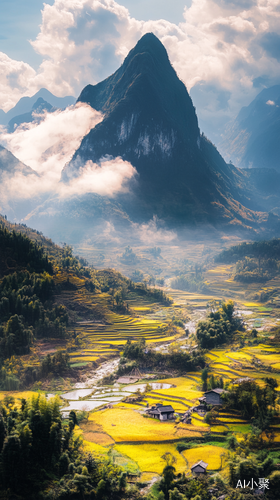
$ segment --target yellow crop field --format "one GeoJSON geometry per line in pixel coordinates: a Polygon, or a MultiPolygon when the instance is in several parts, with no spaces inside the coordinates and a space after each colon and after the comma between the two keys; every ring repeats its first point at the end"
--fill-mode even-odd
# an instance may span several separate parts
{"type": "Polygon", "coordinates": [[[244,302],[244,306],[249,307],[249,308],[252,307],[260,307],[261,305],[260,303],[254,302],[244,302]]]}
{"type": "Polygon", "coordinates": [[[229,274],[230,272],[230,265],[229,267],[223,266],[219,266],[214,269],[208,270],[207,269],[207,273],[220,274],[229,274]]]}
{"type": "Polygon", "coordinates": [[[219,357],[215,354],[211,352],[207,353],[206,352],[206,357],[209,358],[209,359],[214,361],[219,359],[219,357]]]}
{"type": "Polygon", "coordinates": [[[113,440],[108,434],[95,432],[83,432],[83,439],[89,442],[98,444],[104,446],[108,446],[114,444],[114,442],[113,440]]]}
{"type": "Polygon", "coordinates": [[[151,308],[146,306],[141,306],[137,307],[133,307],[133,310],[137,312],[150,312],[151,310],[151,308]]]}
{"type": "Polygon", "coordinates": [[[19,400],[23,398],[26,399],[28,399],[32,397],[33,396],[38,396],[39,394],[38,392],[26,391],[1,391],[0,394],[0,400],[3,400],[6,396],[10,396],[15,398],[15,400],[19,400]]]}
{"type": "Polygon", "coordinates": [[[234,416],[232,416],[227,417],[219,417],[219,421],[225,423],[225,424],[230,423],[239,423],[244,424],[244,420],[243,419],[235,418],[234,416]]]}
{"type": "Polygon", "coordinates": [[[137,404],[133,403],[129,403],[121,401],[120,403],[114,404],[114,408],[119,408],[140,410],[142,408],[140,407],[146,408],[146,404],[144,403],[140,404],[142,403],[137,404]]]}
{"type": "Polygon", "coordinates": [[[242,361],[243,360],[250,361],[252,358],[253,357],[249,355],[244,352],[229,352],[227,356],[228,356],[228,358],[242,361]]]}
{"type": "Polygon", "coordinates": [[[216,433],[220,433],[226,431],[228,431],[228,426],[222,425],[213,425],[215,426],[211,426],[211,432],[216,433]]]}
{"type": "Polygon", "coordinates": [[[103,456],[107,456],[108,450],[108,448],[106,448],[98,444],[84,440],[83,443],[84,451],[92,454],[99,457],[103,455],[103,456]]]}
{"type": "Polygon", "coordinates": [[[149,444],[130,445],[122,444],[115,447],[116,450],[122,454],[125,455],[137,463],[142,472],[150,472],[160,474],[167,463],[161,458],[166,452],[170,452],[176,459],[175,467],[177,473],[186,471],[186,462],[176,449],[176,445],[165,443],[161,444],[155,443],[147,443],[149,444]]]}
{"type": "Polygon", "coordinates": [[[198,461],[202,460],[208,464],[208,470],[218,470],[222,468],[224,464],[223,455],[227,455],[228,451],[220,447],[209,445],[205,445],[207,446],[192,448],[188,450],[184,450],[182,453],[188,463],[188,469],[198,461]]]}
{"type": "Polygon", "coordinates": [[[228,363],[228,359],[227,354],[229,354],[229,351],[227,350],[221,350],[215,349],[217,350],[212,350],[211,353],[217,356],[217,361],[220,362],[224,362],[228,363]]]}
{"type": "MultiPolygon", "coordinates": [[[[260,351],[261,348],[261,351],[273,351],[277,350],[277,348],[267,345],[263,344],[259,344],[257,349],[256,347],[255,349],[259,351],[260,351]]],[[[280,352],[278,352],[279,353],[280,355],[280,352]]]]}
{"type": "Polygon", "coordinates": [[[136,411],[119,407],[117,408],[108,409],[93,413],[89,417],[89,421],[102,427],[103,431],[111,436],[118,443],[124,442],[151,441],[159,441],[176,439],[182,437],[188,437],[197,435],[197,431],[191,430],[191,426],[178,429],[174,421],[160,422],[159,420],[145,417],[136,411]]]}
{"type": "Polygon", "coordinates": [[[279,354],[274,354],[275,353],[271,354],[256,354],[257,359],[258,359],[263,362],[263,363],[268,364],[276,363],[280,361],[280,357],[279,354]]]}
{"type": "MultiPolygon", "coordinates": [[[[155,391],[158,394],[162,394],[163,398],[166,394],[166,396],[170,397],[174,396],[182,398],[182,402],[184,402],[184,398],[190,401],[195,401],[203,395],[202,391],[197,390],[196,387],[197,383],[192,378],[184,377],[180,377],[176,378],[170,379],[165,379],[159,382],[167,383],[177,386],[166,389],[155,391]]],[[[188,375],[192,377],[194,375],[190,374],[188,375]]],[[[153,392],[150,393],[153,394],[153,392]]]]}
{"type": "Polygon", "coordinates": [[[99,357],[99,356],[94,355],[92,356],[74,355],[70,357],[70,362],[76,362],[80,361],[89,362],[94,361],[100,358],[99,357]]]}
{"type": "Polygon", "coordinates": [[[149,407],[159,402],[160,400],[164,404],[171,404],[175,412],[179,412],[181,413],[187,411],[191,404],[186,402],[185,403],[184,405],[178,401],[170,399],[166,399],[162,398],[159,396],[155,397],[155,395],[153,398],[148,396],[149,397],[145,397],[145,402],[149,403],[149,407]]]}
{"type": "Polygon", "coordinates": [[[141,482],[148,482],[152,480],[154,476],[155,477],[159,477],[159,475],[155,473],[151,472],[143,472],[141,475],[141,479],[140,477],[141,482]]]}

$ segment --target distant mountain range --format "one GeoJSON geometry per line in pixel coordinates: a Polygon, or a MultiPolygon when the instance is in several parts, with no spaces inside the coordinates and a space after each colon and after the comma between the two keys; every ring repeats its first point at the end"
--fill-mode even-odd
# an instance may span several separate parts
{"type": "Polygon", "coordinates": [[[24,114],[32,112],[33,107],[40,97],[41,98],[53,107],[63,109],[70,105],[74,104],[76,102],[76,98],[72,96],[68,96],[60,98],[55,96],[50,92],[46,89],[42,88],[36,94],[31,97],[25,97],[21,98],[15,106],[6,113],[2,110],[0,110],[0,124],[7,125],[11,120],[24,114]]]}
{"type": "Polygon", "coordinates": [[[53,106],[47,102],[41,97],[39,97],[32,107],[31,111],[28,112],[21,115],[16,116],[9,121],[7,125],[7,129],[8,133],[12,133],[18,126],[24,123],[36,122],[39,123],[43,118],[43,112],[46,111],[49,113],[54,112],[57,108],[53,106]]]}
{"type": "MultiPolygon", "coordinates": [[[[99,231],[114,239],[114,228],[130,231],[139,224],[146,223],[155,217],[168,229],[190,227],[218,228],[223,231],[245,231],[249,234],[264,233],[271,235],[280,230],[279,216],[266,213],[273,209],[274,214],[280,214],[280,198],[276,186],[280,185],[280,176],[271,168],[268,181],[260,169],[238,169],[232,164],[226,163],[216,148],[200,131],[194,106],[185,86],[179,79],[170,62],[165,48],[155,35],[149,33],[144,35],[130,52],[119,69],[112,75],[98,84],[85,86],[78,100],[103,113],[104,117],[83,139],[80,146],[62,172],[61,181],[65,186],[74,178],[78,178],[84,165],[90,160],[100,166],[104,157],[118,158],[130,162],[137,172],[126,191],[113,197],[108,197],[89,193],[62,199],[55,195],[40,200],[25,218],[29,224],[43,231],[57,241],[77,242],[99,231]]],[[[31,98],[24,98],[14,108],[14,116],[9,118],[10,131],[19,123],[33,119],[32,106],[51,111],[63,103],[51,99],[44,89],[31,98]],[[22,108],[27,102],[30,109],[22,108]]],[[[277,113],[277,90],[269,98],[264,95],[259,104],[265,110],[277,113]]],[[[239,123],[251,123],[251,110],[242,110],[239,117],[239,123]]]]}
{"type": "Polygon", "coordinates": [[[244,168],[266,168],[280,170],[280,85],[276,85],[262,90],[248,107],[243,107],[235,120],[228,125],[219,145],[220,150],[227,160],[231,160],[236,166],[244,168]]]}

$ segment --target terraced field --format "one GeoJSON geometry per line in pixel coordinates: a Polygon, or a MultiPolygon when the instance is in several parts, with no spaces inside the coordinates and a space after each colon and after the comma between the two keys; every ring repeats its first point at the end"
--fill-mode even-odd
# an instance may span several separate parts
{"type": "MultiPolygon", "coordinates": [[[[181,313],[190,318],[191,334],[195,330],[196,322],[206,316],[208,303],[213,299],[224,300],[233,297],[241,314],[249,327],[267,330],[263,335],[263,344],[246,345],[241,349],[238,344],[226,348],[214,349],[207,354],[207,361],[212,372],[226,382],[245,377],[253,378],[263,385],[263,377],[272,376],[278,380],[280,388],[280,349],[267,344],[270,326],[280,324],[280,315],[276,307],[262,304],[252,296],[273,287],[280,287],[280,283],[277,279],[265,284],[243,285],[232,280],[233,266],[212,265],[203,273],[210,290],[207,295],[167,289],[168,294],[175,300],[171,307],[166,307],[132,294],[126,299],[132,312],[132,316],[113,313],[106,307],[112,298],[108,293],[95,294],[93,302],[92,295],[85,288],[83,279],[69,276],[69,281],[76,289],[71,291],[63,290],[62,294],[64,303],[74,302],[77,311],[75,319],[75,338],[71,343],[70,357],[72,366],[79,366],[93,362],[99,364],[106,359],[118,357],[128,339],[137,340],[143,338],[152,345],[167,344],[176,340],[178,335],[168,335],[167,330],[168,322],[181,313]],[[85,309],[88,319],[84,320],[85,309]],[[90,318],[91,312],[95,319],[90,318]]],[[[75,432],[83,437],[85,450],[105,459],[109,456],[113,457],[114,462],[123,465],[129,472],[140,472],[147,475],[161,473],[165,463],[162,457],[167,450],[177,459],[176,466],[177,472],[189,472],[191,465],[202,458],[209,464],[209,470],[226,472],[224,461],[227,452],[223,442],[215,442],[215,437],[233,433],[239,439],[250,430],[250,424],[236,413],[220,413],[213,425],[207,425],[201,415],[192,413],[192,424],[183,424],[179,421],[161,422],[147,417],[144,412],[146,406],[159,402],[172,405],[176,413],[181,414],[195,405],[202,394],[200,372],[193,372],[184,377],[164,379],[157,382],[171,384],[172,387],[152,390],[144,396],[143,401],[130,403],[121,401],[118,393],[108,395],[100,392],[100,404],[113,403],[113,408],[96,408],[75,432]],[[191,448],[179,453],[175,445],[183,440],[191,444],[191,448]],[[213,441],[204,443],[202,447],[197,441],[211,434],[213,441]]],[[[174,269],[187,254],[180,250],[180,260],[176,252],[176,247],[171,247],[162,251],[163,256],[157,263],[142,252],[139,262],[145,262],[150,273],[155,265],[163,268],[167,278],[172,277],[174,269]]],[[[198,244],[188,249],[188,258],[197,261],[207,252],[207,246],[198,244]]],[[[274,425],[275,443],[280,443],[280,426],[274,425]]],[[[57,283],[65,282],[65,272],[55,276],[57,283]]],[[[77,401],[81,410],[86,401],[77,401]]],[[[129,276],[131,268],[122,264],[129,276]]],[[[186,337],[181,345],[186,348],[186,337]]],[[[106,259],[113,259],[112,252],[106,259]]],[[[118,385],[115,390],[124,389],[118,385]]]]}
{"type": "Polygon", "coordinates": [[[177,338],[177,334],[171,336],[167,334],[167,325],[165,321],[169,314],[173,314],[173,310],[147,299],[140,297],[134,293],[130,293],[126,302],[130,305],[133,316],[113,313],[108,309],[108,304],[112,303],[112,296],[107,293],[97,293],[93,295],[85,288],[85,280],[64,271],[60,271],[55,276],[55,283],[61,285],[66,282],[74,289],[62,291],[60,300],[68,306],[71,302],[80,313],[80,317],[76,314],[76,321],[73,328],[76,341],[70,346],[69,353],[72,367],[82,363],[96,362],[97,364],[111,357],[117,357],[128,339],[135,341],[145,337],[146,342],[152,344],[171,341],[177,338]],[[85,309],[89,318],[100,316],[100,320],[82,319],[85,309]],[[151,317],[150,311],[161,317],[151,317]]]}

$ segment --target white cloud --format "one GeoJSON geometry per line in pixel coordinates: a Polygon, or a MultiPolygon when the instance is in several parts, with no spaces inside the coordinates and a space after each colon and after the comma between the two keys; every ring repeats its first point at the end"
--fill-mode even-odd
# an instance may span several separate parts
{"type": "Polygon", "coordinates": [[[0,108],[4,110],[5,112],[15,105],[15,104],[22,96],[32,92],[32,88],[36,93],[36,86],[33,88],[33,79],[36,75],[36,71],[29,65],[21,61],[17,61],[10,58],[2,52],[0,52],[0,108]]]}
{"type": "Polygon", "coordinates": [[[30,95],[40,88],[45,87],[57,95],[73,94],[77,95],[86,84],[100,81],[116,70],[128,52],[145,32],[152,31],[158,36],[167,48],[171,61],[179,76],[192,91],[192,95],[203,123],[210,123],[213,130],[213,119],[217,122],[237,113],[242,105],[248,104],[263,87],[277,83],[280,78],[280,14],[279,0],[193,0],[191,8],[185,8],[184,21],[177,26],[165,20],[149,21],[145,22],[131,18],[127,9],[113,0],[55,0],[52,6],[45,3],[42,15],[42,23],[38,36],[31,44],[44,60],[36,73],[29,65],[8,59],[3,75],[0,79],[0,106],[6,109],[17,101],[20,95],[30,95]],[[12,84],[17,86],[12,91],[12,84]]]}
{"type": "Polygon", "coordinates": [[[169,243],[177,238],[177,233],[172,230],[168,230],[162,227],[163,222],[156,217],[158,216],[155,216],[148,222],[140,225],[135,223],[133,225],[135,232],[140,240],[144,243],[148,245],[163,243],[169,243]]]}
{"type": "Polygon", "coordinates": [[[271,100],[269,100],[265,103],[270,106],[275,106],[275,102],[271,100]]]}
{"type": "Polygon", "coordinates": [[[65,164],[70,160],[80,144],[83,137],[103,118],[102,114],[94,110],[86,104],[79,103],[63,111],[59,110],[53,113],[45,113],[44,118],[39,124],[33,123],[24,124],[19,127],[11,134],[3,132],[0,136],[1,142],[8,149],[21,161],[33,169],[38,175],[30,175],[26,176],[21,172],[17,172],[12,179],[8,174],[1,176],[0,196],[2,204],[12,198],[27,199],[44,194],[56,194],[63,198],[90,192],[108,196],[112,196],[116,193],[125,190],[125,183],[137,173],[133,166],[119,158],[112,159],[104,158],[98,165],[88,161],[84,166],[81,162],[79,178],[73,179],[66,185],[60,182],[61,172],[65,164]]]}
{"type": "Polygon", "coordinates": [[[129,162],[125,161],[120,157],[115,158],[103,158],[98,165],[89,160],[79,171],[79,177],[71,179],[68,184],[60,184],[58,187],[58,192],[61,197],[68,197],[74,195],[78,195],[86,193],[95,193],[106,196],[112,196],[117,193],[126,191],[125,183],[130,179],[137,174],[136,170],[129,162]]]}

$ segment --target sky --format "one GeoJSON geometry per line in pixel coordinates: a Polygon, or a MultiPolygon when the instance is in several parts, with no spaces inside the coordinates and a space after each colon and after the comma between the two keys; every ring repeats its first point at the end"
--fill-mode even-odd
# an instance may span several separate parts
{"type": "Polygon", "coordinates": [[[85,85],[97,83],[113,73],[120,65],[129,51],[143,34],[152,31],[165,45],[172,63],[179,77],[186,85],[196,107],[201,130],[215,142],[229,120],[235,117],[242,106],[249,104],[262,89],[280,83],[280,1],[275,0],[137,0],[49,0],[44,3],[40,0],[1,0],[0,37],[0,108],[6,112],[13,107],[21,97],[34,95],[40,88],[45,87],[57,96],[73,95],[77,97],[85,85]]]}

